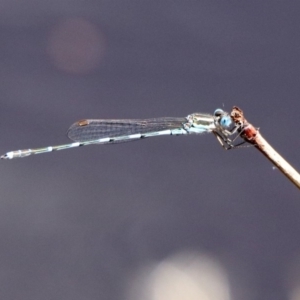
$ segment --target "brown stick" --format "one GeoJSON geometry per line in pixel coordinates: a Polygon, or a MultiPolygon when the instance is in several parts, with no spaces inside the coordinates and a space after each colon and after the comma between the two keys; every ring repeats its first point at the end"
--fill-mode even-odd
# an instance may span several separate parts
{"type": "Polygon", "coordinates": [[[245,119],[242,110],[235,106],[234,106],[231,113],[232,120],[241,128],[239,129],[240,135],[244,140],[252,144],[261,152],[291,181],[300,189],[300,174],[280,155],[277,152],[262,136],[257,128],[256,128],[245,119]]]}

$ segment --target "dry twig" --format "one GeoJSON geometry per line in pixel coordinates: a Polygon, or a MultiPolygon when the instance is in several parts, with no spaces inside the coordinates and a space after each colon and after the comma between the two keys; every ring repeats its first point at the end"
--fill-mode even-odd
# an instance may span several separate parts
{"type": "Polygon", "coordinates": [[[240,135],[244,140],[253,145],[261,152],[291,181],[300,189],[300,175],[282,156],[278,154],[276,150],[263,138],[258,129],[248,122],[244,117],[243,111],[239,107],[234,106],[231,113],[231,117],[235,124],[239,126],[240,135]]]}

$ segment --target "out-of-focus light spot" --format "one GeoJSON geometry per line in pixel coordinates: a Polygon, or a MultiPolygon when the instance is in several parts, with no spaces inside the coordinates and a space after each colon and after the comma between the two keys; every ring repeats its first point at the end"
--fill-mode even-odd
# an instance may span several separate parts
{"type": "Polygon", "coordinates": [[[226,274],[219,263],[207,256],[193,253],[182,253],[171,257],[159,263],[147,267],[137,273],[129,284],[129,292],[128,299],[135,300],[141,299],[146,300],[230,300],[229,284],[226,274]]]}
{"type": "Polygon", "coordinates": [[[93,24],[86,20],[79,18],[72,18],[64,21],[58,24],[51,30],[48,41],[47,51],[54,65],[59,69],[69,73],[78,74],[83,74],[88,73],[98,67],[100,61],[103,55],[105,48],[105,43],[104,38],[100,31],[93,24]]]}
{"type": "Polygon", "coordinates": [[[288,291],[289,297],[290,300],[300,300],[300,256],[291,259],[287,265],[287,273],[285,277],[285,281],[286,287],[288,291]]]}
{"type": "Polygon", "coordinates": [[[299,286],[294,289],[292,291],[290,297],[291,295],[290,299],[293,300],[300,300],[300,288],[299,286]]]}

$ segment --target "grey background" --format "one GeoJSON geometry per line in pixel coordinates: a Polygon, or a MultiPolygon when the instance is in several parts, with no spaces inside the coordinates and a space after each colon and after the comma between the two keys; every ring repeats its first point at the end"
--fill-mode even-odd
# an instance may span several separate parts
{"type": "MultiPolygon", "coordinates": [[[[139,142],[108,146],[93,146],[1,162],[0,175],[0,299],[126,299],[124,287],[128,276],[147,261],[160,261],[172,254],[185,249],[208,253],[220,261],[228,274],[232,299],[288,299],[297,276],[291,275],[290,266],[296,266],[300,253],[300,206],[299,191],[253,147],[224,152],[212,135],[201,136],[153,138],[139,142]]],[[[217,107],[230,111],[233,105],[241,106],[250,122],[261,128],[262,134],[296,169],[300,170],[299,156],[300,34],[299,1],[193,1],[81,0],[25,1],[0,0],[0,30],[1,152],[26,148],[69,143],[64,133],[72,123],[82,118],[143,118],[165,116],[185,116],[195,111],[212,113],[217,107]],[[56,25],[73,18],[87,21],[99,33],[104,49],[96,64],[85,72],[68,72],[55,63],[48,50],[49,40],[56,25]]]]}

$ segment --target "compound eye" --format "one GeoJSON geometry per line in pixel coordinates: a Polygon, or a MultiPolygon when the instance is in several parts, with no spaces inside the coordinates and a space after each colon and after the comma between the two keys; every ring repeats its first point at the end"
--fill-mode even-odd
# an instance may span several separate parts
{"type": "Polygon", "coordinates": [[[216,117],[219,117],[223,115],[224,115],[224,111],[221,109],[216,109],[214,113],[215,118],[216,117]]]}
{"type": "Polygon", "coordinates": [[[225,116],[221,118],[219,122],[222,127],[229,127],[231,125],[232,121],[230,117],[229,116],[225,116]]]}

